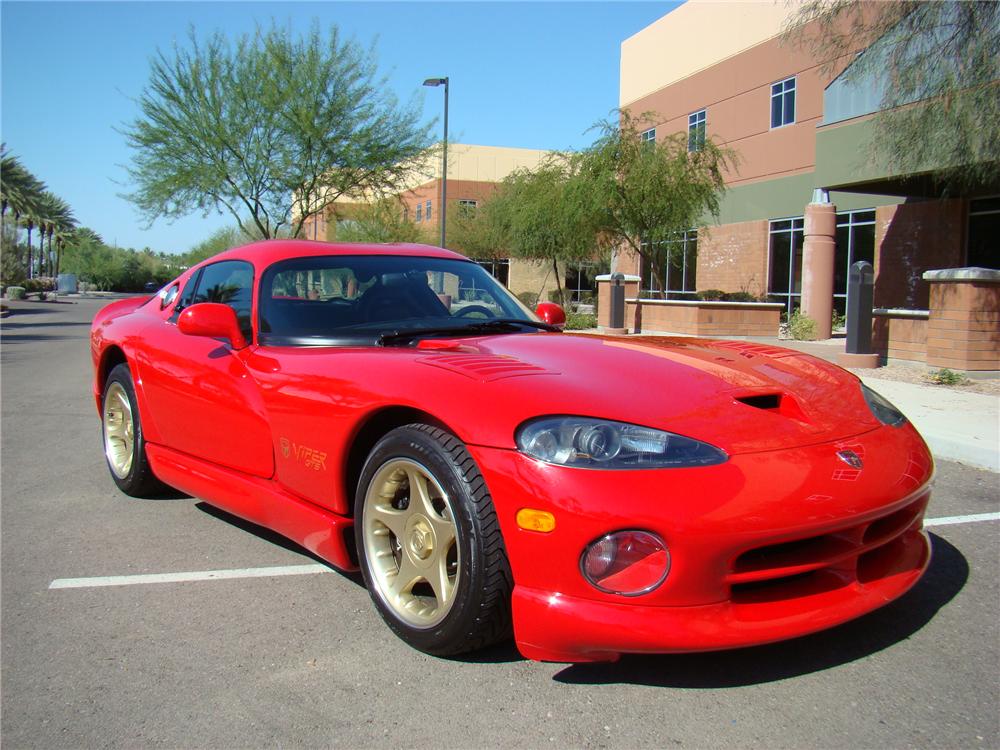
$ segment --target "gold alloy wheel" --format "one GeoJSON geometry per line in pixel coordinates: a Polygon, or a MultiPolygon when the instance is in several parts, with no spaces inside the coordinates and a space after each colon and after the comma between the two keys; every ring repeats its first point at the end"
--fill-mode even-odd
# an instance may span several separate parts
{"type": "Polygon", "coordinates": [[[134,424],[130,400],[123,386],[117,382],[113,382],[109,387],[106,394],[103,411],[103,421],[105,452],[109,465],[116,476],[120,479],[127,477],[132,467],[135,445],[134,424]]]}
{"type": "Polygon", "coordinates": [[[454,602],[459,576],[459,551],[454,513],[447,495],[434,477],[425,467],[410,459],[398,458],[386,462],[374,475],[366,493],[363,512],[363,537],[368,570],[379,597],[399,618],[411,626],[423,629],[434,627],[446,617],[454,602]]]}

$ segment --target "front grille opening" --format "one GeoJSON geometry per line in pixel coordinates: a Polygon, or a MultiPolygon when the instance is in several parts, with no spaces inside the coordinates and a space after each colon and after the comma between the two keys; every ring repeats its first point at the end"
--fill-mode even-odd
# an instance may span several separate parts
{"type": "Polygon", "coordinates": [[[881,539],[887,539],[902,532],[912,524],[922,508],[918,503],[899,510],[885,517],[872,522],[864,533],[863,544],[873,543],[881,539]]]}
{"type": "Polygon", "coordinates": [[[772,580],[732,585],[731,590],[731,599],[734,604],[763,604],[807,597],[825,593],[850,585],[852,576],[843,572],[826,569],[772,580]]]}
{"type": "Polygon", "coordinates": [[[899,573],[899,561],[905,554],[907,542],[905,537],[899,537],[891,542],[876,548],[859,556],[857,567],[857,578],[859,583],[866,584],[883,579],[892,574],[899,573]]]}
{"type": "Polygon", "coordinates": [[[850,542],[833,535],[823,535],[749,550],[738,557],[733,566],[733,573],[745,573],[773,568],[780,568],[803,564],[809,564],[824,561],[849,550],[851,546],[850,542]]]}

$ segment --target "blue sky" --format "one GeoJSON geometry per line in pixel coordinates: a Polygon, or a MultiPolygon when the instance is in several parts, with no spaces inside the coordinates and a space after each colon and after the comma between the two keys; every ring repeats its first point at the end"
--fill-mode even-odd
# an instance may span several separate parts
{"type": "Polygon", "coordinates": [[[375,40],[379,67],[402,102],[421,96],[428,121],[442,112],[442,90],[422,88],[425,77],[450,77],[449,130],[451,140],[468,143],[549,149],[582,147],[593,139],[586,131],[617,105],[620,43],[676,6],[675,2],[277,2],[3,2],[0,6],[2,21],[2,140],[27,168],[70,203],[81,223],[98,231],[109,244],[171,252],[185,251],[221,226],[232,223],[228,217],[195,215],[170,223],[160,219],[147,231],[131,205],[118,195],[128,190],[125,168],[131,157],[117,128],[135,116],[134,101],[148,80],[148,61],[157,48],[168,49],[175,43],[186,44],[190,27],[201,38],[220,28],[233,37],[273,21],[306,31],[315,18],[324,27],[333,24],[366,46],[375,40]]]}

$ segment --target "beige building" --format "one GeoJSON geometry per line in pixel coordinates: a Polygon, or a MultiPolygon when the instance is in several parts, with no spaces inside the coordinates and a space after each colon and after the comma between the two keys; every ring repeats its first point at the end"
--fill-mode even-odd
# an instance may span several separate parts
{"type": "MultiPolygon", "coordinates": [[[[451,143],[448,147],[447,204],[448,213],[461,210],[474,210],[492,195],[498,183],[517,170],[531,170],[536,168],[552,153],[543,150],[451,143]]],[[[437,245],[440,241],[442,162],[439,146],[419,165],[405,189],[398,196],[406,218],[426,230],[427,242],[437,245]]],[[[497,256],[475,259],[516,294],[532,293],[544,301],[556,288],[556,272],[550,264],[497,256]]],[[[329,204],[305,222],[302,236],[307,239],[336,240],[337,221],[349,221],[359,200],[342,198],[329,204]]],[[[588,266],[568,268],[560,264],[559,270],[561,284],[574,293],[574,299],[586,298],[594,293],[593,272],[588,266]]]]}

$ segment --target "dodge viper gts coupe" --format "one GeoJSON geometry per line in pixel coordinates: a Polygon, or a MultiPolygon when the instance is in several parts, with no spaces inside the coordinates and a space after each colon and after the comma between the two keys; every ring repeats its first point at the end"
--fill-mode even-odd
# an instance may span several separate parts
{"type": "Polygon", "coordinates": [[[744,341],[565,334],[563,309],[546,302],[532,313],[476,263],[439,247],[271,240],[227,251],[184,272],[152,297],[118,300],[98,313],[92,324],[93,390],[102,423],[103,448],[114,483],[129,496],[149,496],[168,485],[293,540],[342,571],[360,570],[377,610],[395,634],[422,651],[443,656],[464,652],[513,636],[521,652],[532,659],[579,662],[617,659],[620,654],[724,649],[776,641],[827,628],[875,610],[913,587],[929,563],[930,546],[922,527],[934,465],[923,440],[897,409],[846,371],[802,353],[744,341]]]}

